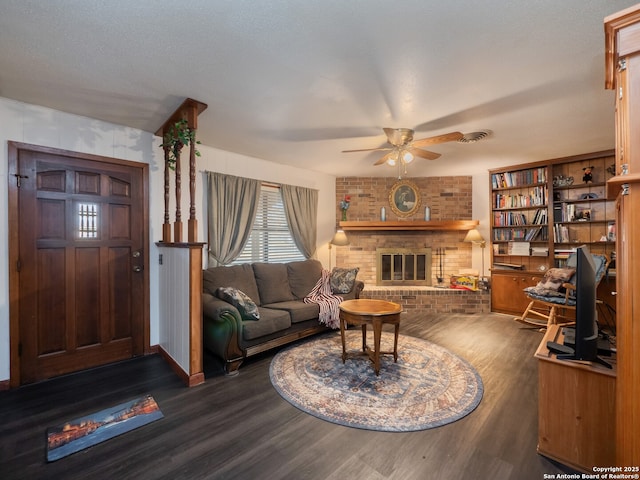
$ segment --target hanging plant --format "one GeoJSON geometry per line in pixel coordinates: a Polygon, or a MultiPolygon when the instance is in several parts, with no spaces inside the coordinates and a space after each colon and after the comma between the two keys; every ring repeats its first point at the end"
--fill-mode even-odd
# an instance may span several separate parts
{"type": "MultiPolygon", "coordinates": [[[[183,147],[191,145],[189,143],[200,144],[200,142],[195,140],[196,130],[189,128],[188,123],[186,119],[181,119],[170,126],[168,130],[163,137],[163,143],[159,146],[164,149],[168,149],[169,153],[167,159],[168,166],[173,170],[175,170],[176,161],[183,147]]],[[[200,156],[200,153],[196,148],[195,153],[196,156],[200,156]]]]}

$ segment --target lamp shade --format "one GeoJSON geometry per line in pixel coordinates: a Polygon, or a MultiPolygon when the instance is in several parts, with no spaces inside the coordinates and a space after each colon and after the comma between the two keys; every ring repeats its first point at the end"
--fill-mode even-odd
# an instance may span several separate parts
{"type": "Polygon", "coordinates": [[[341,246],[345,246],[350,244],[348,243],[350,243],[348,238],[343,230],[337,230],[334,236],[330,242],[332,245],[341,246]]]}
{"type": "Polygon", "coordinates": [[[471,231],[470,229],[464,239],[464,242],[480,243],[484,243],[484,239],[480,233],[477,229],[472,229],[471,231]]]}

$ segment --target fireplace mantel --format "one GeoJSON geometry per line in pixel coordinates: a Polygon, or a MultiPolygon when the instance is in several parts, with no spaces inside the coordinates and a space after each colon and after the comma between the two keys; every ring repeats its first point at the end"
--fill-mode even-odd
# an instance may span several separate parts
{"type": "Polygon", "coordinates": [[[346,231],[441,231],[471,230],[479,225],[479,220],[446,220],[444,221],[343,221],[339,222],[340,228],[346,231]]]}

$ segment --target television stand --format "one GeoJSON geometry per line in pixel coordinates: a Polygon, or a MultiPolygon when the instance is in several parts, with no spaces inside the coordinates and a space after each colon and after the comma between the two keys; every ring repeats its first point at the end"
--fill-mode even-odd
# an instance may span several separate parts
{"type": "MultiPolygon", "coordinates": [[[[579,362],[584,360],[577,359],[574,354],[558,354],[557,356],[556,354],[556,359],[561,360],[577,361],[579,362]]],[[[613,366],[598,356],[593,361],[589,361],[589,362],[601,365],[612,370],[613,366]]]]}
{"type": "Polygon", "coordinates": [[[538,453],[584,473],[592,473],[593,466],[616,465],[615,435],[616,355],[610,357],[610,369],[598,363],[562,360],[547,348],[547,342],[563,343],[563,334],[560,325],[550,325],[535,354],[538,364],[539,385],[538,390],[538,453]]]}

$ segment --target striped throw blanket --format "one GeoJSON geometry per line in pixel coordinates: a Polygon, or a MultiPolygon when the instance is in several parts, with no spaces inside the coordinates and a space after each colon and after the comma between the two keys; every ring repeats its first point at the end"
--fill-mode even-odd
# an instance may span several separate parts
{"type": "Polygon", "coordinates": [[[330,285],[330,271],[323,269],[321,277],[312,290],[303,300],[306,303],[317,303],[320,309],[319,322],[331,328],[335,329],[339,328],[339,304],[343,301],[342,297],[332,293],[330,285]]]}

